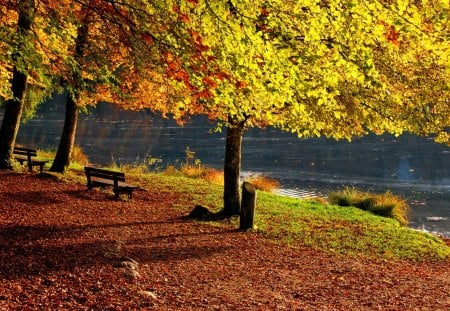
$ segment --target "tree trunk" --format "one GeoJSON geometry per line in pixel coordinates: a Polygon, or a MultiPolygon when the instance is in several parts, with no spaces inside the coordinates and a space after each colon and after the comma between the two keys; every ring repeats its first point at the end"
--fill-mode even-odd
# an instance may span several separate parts
{"type": "Polygon", "coordinates": [[[63,131],[61,135],[61,138],[56,155],[52,165],[49,171],[64,173],[66,168],[70,165],[71,157],[74,144],[75,140],[77,123],[78,117],[78,107],[72,95],[68,93],[67,98],[64,124],[63,131]]]}
{"type": "Polygon", "coordinates": [[[239,215],[240,207],[240,196],[239,192],[240,180],[241,154],[242,138],[244,127],[244,122],[236,124],[231,123],[226,132],[226,141],[224,169],[224,207],[223,212],[225,216],[230,217],[235,215],[239,215]]]}
{"type": "MultiPolygon", "coordinates": [[[[57,152],[53,163],[49,171],[64,173],[66,169],[70,164],[75,140],[78,117],[78,107],[77,102],[79,89],[82,77],[81,78],[81,73],[76,71],[73,75],[73,92],[68,92],[66,106],[65,118],[63,130],[57,152]]],[[[87,44],[87,38],[89,21],[92,12],[88,11],[82,26],[78,28],[75,49],[75,58],[79,64],[81,63],[87,44]]],[[[64,85],[67,81],[63,81],[64,85]]]]}
{"type": "Polygon", "coordinates": [[[256,190],[254,186],[248,182],[244,182],[242,188],[242,201],[240,215],[240,224],[239,229],[244,231],[246,230],[250,230],[254,229],[254,217],[256,205],[256,190]]]}
{"type": "Polygon", "coordinates": [[[25,97],[27,85],[27,76],[14,68],[12,82],[12,86],[13,98],[5,102],[5,111],[0,131],[0,169],[4,170],[7,169],[12,169],[12,154],[17,135],[19,128],[23,107],[23,102],[25,97]]]}
{"type": "MultiPolygon", "coordinates": [[[[13,73],[11,81],[11,89],[13,98],[5,102],[5,111],[0,131],[0,170],[12,169],[13,153],[14,146],[19,128],[23,109],[24,100],[26,95],[27,85],[27,75],[18,69],[16,64],[13,69],[13,73]]],[[[27,35],[30,31],[33,20],[33,15],[34,1],[28,0],[30,1],[23,1],[18,4],[18,9],[19,17],[18,21],[17,32],[22,36],[21,40],[27,40],[27,35]]],[[[13,56],[13,61],[16,62],[20,53],[18,50],[15,56],[13,56]]],[[[21,50],[21,44],[19,39],[17,49],[21,50]]]]}

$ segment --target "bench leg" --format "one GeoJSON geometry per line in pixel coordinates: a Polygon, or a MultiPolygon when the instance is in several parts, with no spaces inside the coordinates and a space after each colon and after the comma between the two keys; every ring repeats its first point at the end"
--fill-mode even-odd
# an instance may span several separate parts
{"type": "Polygon", "coordinates": [[[117,200],[120,199],[120,194],[119,190],[114,190],[115,197],[117,200]]]}

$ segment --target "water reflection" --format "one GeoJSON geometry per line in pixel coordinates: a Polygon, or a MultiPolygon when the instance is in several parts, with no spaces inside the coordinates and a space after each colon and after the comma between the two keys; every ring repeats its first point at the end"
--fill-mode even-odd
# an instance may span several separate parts
{"type": "Polygon", "coordinates": [[[400,163],[399,163],[397,176],[399,181],[410,181],[415,179],[414,174],[414,170],[410,165],[408,157],[404,156],[403,156],[401,157],[400,158],[400,163]]]}
{"type": "MultiPolygon", "coordinates": [[[[436,144],[430,140],[409,136],[397,138],[390,136],[370,136],[350,142],[337,142],[324,139],[299,140],[294,136],[271,128],[263,130],[251,128],[245,135],[243,142],[243,154],[242,167],[244,171],[258,172],[267,174],[281,181],[283,187],[294,189],[307,189],[322,193],[347,185],[375,191],[385,191],[389,189],[394,193],[404,195],[413,208],[413,226],[437,231],[450,236],[450,151],[448,147],[436,144]]],[[[223,164],[225,138],[223,133],[211,133],[212,124],[201,118],[196,118],[184,127],[177,126],[173,121],[159,118],[148,112],[123,111],[106,104],[102,104],[81,117],[77,132],[77,144],[83,148],[93,163],[108,164],[112,161],[121,162],[130,162],[139,161],[149,156],[162,159],[164,164],[172,164],[185,158],[185,149],[188,145],[203,163],[210,166],[221,168],[223,164]]],[[[21,127],[17,142],[42,148],[56,148],[63,125],[64,109],[60,97],[54,102],[47,103],[39,111],[37,117],[21,127]]]]}

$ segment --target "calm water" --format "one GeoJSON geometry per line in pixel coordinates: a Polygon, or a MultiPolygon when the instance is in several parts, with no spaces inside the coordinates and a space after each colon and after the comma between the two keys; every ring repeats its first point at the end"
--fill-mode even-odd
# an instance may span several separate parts
{"type": "MultiPolygon", "coordinates": [[[[242,170],[246,173],[261,173],[275,178],[280,181],[283,188],[294,190],[304,189],[325,195],[330,189],[336,189],[348,185],[372,191],[384,191],[389,190],[404,197],[413,208],[411,226],[450,236],[450,148],[442,145],[435,144],[431,140],[409,136],[397,138],[389,136],[369,136],[350,143],[319,139],[300,140],[293,136],[270,128],[265,130],[252,129],[244,135],[242,170]]],[[[162,159],[160,165],[175,164],[185,159],[185,150],[188,146],[205,165],[221,168],[223,164],[225,139],[224,134],[210,132],[212,125],[203,119],[197,118],[184,127],[177,126],[173,121],[162,119],[148,112],[121,111],[105,104],[101,104],[94,110],[81,116],[77,134],[77,144],[81,146],[89,156],[92,163],[108,164],[113,161],[125,163],[142,161],[146,156],[162,159]]],[[[17,143],[44,148],[56,148],[63,125],[64,109],[62,104],[48,104],[43,106],[34,119],[21,126],[17,143]]],[[[0,110],[0,119],[4,113],[0,110]]]]}

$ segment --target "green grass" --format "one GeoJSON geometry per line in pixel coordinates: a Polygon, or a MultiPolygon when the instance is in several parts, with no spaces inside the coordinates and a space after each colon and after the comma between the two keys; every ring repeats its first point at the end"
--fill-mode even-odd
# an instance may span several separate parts
{"type": "MultiPolygon", "coordinates": [[[[435,260],[448,260],[450,256],[450,248],[439,237],[403,226],[396,220],[375,215],[371,212],[352,207],[343,208],[339,206],[326,204],[311,200],[301,200],[259,191],[257,195],[256,224],[258,232],[274,242],[296,246],[306,246],[318,250],[350,256],[359,256],[382,259],[435,260]]],[[[173,176],[162,173],[140,175],[140,181],[144,185],[148,182],[152,188],[160,192],[177,194],[187,198],[175,206],[183,213],[189,213],[197,203],[209,208],[213,211],[219,211],[222,206],[222,187],[203,180],[181,176],[173,176]]],[[[234,218],[231,223],[237,227],[238,219],[234,218]]],[[[227,220],[226,225],[231,224],[227,220]]]]}
{"type": "MultiPolygon", "coordinates": [[[[255,220],[258,233],[275,242],[296,247],[305,247],[346,256],[359,256],[380,259],[402,259],[418,261],[450,260],[450,248],[438,237],[424,232],[420,232],[401,225],[397,220],[375,215],[368,211],[353,207],[343,208],[339,206],[326,204],[316,200],[302,200],[279,196],[274,194],[258,191],[257,198],[257,206],[255,220]]],[[[187,177],[177,172],[173,175],[167,173],[138,173],[131,170],[127,172],[127,180],[140,186],[165,195],[172,195],[178,199],[172,205],[182,213],[187,215],[197,204],[203,205],[216,212],[222,208],[222,186],[197,178],[187,177]]],[[[70,170],[65,179],[74,181],[82,179],[82,171],[70,170]],[[73,178],[69,175],[78,175],[73,178]]],[[[210,223],[214,225],[232,225],[237,228],[238,219],[234,218],[230,221],[210,223]]]]}
{"type": "Polygon", "coordinates": [[[420,232],[400,225],[396,220],[375,215],[369,212],[352,207],[344,208],[334,205],[324,205],[318,202],[285,198],[270,194],[260,193],[258,203],[257,224],[261,232],[271,239],[284,241],[289,244],[300,245],[305,245],[313,248],[351,256],[365,256],[373,258],[423,260],[441,260],[450,258],[450,249],[440,238],[424,232],[420,232]]]}

